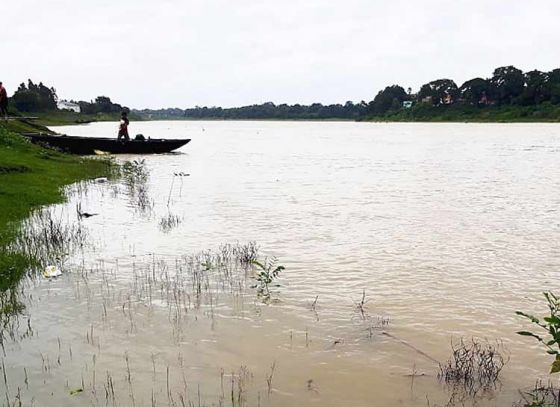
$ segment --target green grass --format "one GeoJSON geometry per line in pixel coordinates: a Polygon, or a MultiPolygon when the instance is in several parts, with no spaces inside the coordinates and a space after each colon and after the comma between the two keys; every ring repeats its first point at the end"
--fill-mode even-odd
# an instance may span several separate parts
{"type": "Polygon", "coordinates": [[[419,122],[560,122],[560,105],[556,105],[547,102],[532,106],[496,106],[482,107],[459,105],[452,105],[432,106],[428,104],[419,103],[409,109],[404,109],[394,112],[390,112],[382,116],[367,117],[367,120],[378,121],[419,122]]]}
{"type": "Polygon", "coordinates": [[[115,166],[110,161],[97,159],[85,158],[65,154],[31,144],[11,130],[13,126],[12,122],[4,123],[0,121],[0,292],[9,289],[13,289],[27,268],[33,263],[33,259],[27,258],[23,254],[10,252],[7,247],[16,235],[21,221],[25,219],[33,210],[45,205],[62,202],[64,198],[62,187],[69,184],[85,179],[108,175],[115,166]]]}
{"type": "Polygon", "coordinates": [[[86,114],[67,111],[53,111],[51,112],[31,113],[27,115],[38,117],[38,122],[46,126],[63,125],[67,125],[103,121],[120,121],[120,113],[106,114],[102,113],[96,114],[86,114]]]}
{"type": "MultiPolygon", "coordinates": [[[[15,114],[30,117],[39,117],[35,122],[41,125],[48,126],[65,125],[69,125],[105,121],[114,121],[116,122],[120,120],[121,114],[119,113],[104,113],[90,114],[78,113],[71,111],[66,111],[56,110],[58,111],[40,112],[22,113],[12,112],[15,114]]],[[[129,115],[130,120],[137,121],[142,119],[139,116],[131,112],[129,115]]]]}
{"type": "MultiPolygon", "coordinates": [[[[86,114],[65,110],[57,110],[42,112],[20,112],[13,106],[9,106],[8,111],[10,116],[18,117],[35,117],[38,119],[14,121],[9,121],[13,123],[26,123],[32,126],[44,127],[41,131],[49,131],[43,126],[71,125],[78,124],[83,124],[92,122],[113,121],[118,122],[121,116],[121,112],[109,113],[86,114]]],[[[133,121],[143,120],[140,116],[130,111],[129,119],[133,121]]],[[[25,128],[22,130],[15,128],[10,129],[17,132],[26,131],[38,131],[33,129],[25,128]]]]}
{"type": "Polygon", "coordinates": [[[54,133],[45,126],[38,123],[34,120],[12,120],[4,121],[0,120],[0,124],[4,129],[14,133],[23,133],[27,132],[34,133],[32,132],[50,133],[54,133]]]}

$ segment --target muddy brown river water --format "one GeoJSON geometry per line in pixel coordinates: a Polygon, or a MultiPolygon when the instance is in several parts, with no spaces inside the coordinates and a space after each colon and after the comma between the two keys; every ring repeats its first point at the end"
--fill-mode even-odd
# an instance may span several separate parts
{"type": "MultiPolygon", "coordinates": [[[[551,124],[409,124],[261,122],[132,122],[130,131],[156,138],[192,138],[192,142],[174,154],[118,157],[119,162],[128,162],[124,177],[68,187],[68,203],[44,209],[59,222],[79,230],[77,243],[55,262],[64,274],[56,279],[33,278],[23,283],[21,299],[26,307],[12,338],[5,340],[5,399],[40,406],[80,405],[273,406],[434,406],[455,405],[510,406],[539,379],[548,380],[549,357],[533,341],[514,332],[530,327],[514,311],[523,310],[545,315],[542,290],[557,290],[560,265],[560,126],[551,124]],[[438,364],[451,356],[451,341],[497,340],[507,362],[496,385],[472,396],[437,379],[438,364]],[[250,253],[256,241],[259,261],[274,258],[285,268],[271,285],[270,299],[258,294],[257,268],[239,260],[250,253]],[[79,218],[76,208],[96,216],[79,218]]],[[[116,123],[99,123],[56,129],[70,135],[109,136],[116,132],[116,123]]]]}

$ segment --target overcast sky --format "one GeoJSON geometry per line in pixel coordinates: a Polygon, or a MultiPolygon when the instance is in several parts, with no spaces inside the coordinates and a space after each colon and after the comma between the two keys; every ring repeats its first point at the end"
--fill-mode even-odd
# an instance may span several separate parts
{"type": "Polygon", "coordinates": [[[0,78],[11,94],[20,83],[30,78],[56,88],[60,98],[90,100],[99,95],[107,95],[114,101],[135,108],[149,107],[236,106],[272,101],[276,103],[339,103],[372,99],[383,86],[397,84],[415,89],[430,80],[448,77],[459,83],[476,76],[489,77],[495,67],[512,64],[523,70],[560,68],[560,0],[550,0],[270,0],[4,0],[1,7],[0,78]]]}

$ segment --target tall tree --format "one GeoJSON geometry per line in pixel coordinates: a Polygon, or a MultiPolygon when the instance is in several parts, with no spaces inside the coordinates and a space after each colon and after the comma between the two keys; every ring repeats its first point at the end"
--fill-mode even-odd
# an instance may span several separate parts
{"type": "Polygon", "coordinates": [[[550,102],[556,104],[560,104],[560,69],[555,69],[548,73],[548,80],[546,85],[547,91],[550,96],[550,102]]]}
{"type": "Polygon", "coordinates": [[[431,98],[433,105],[439,105],[445,103],[448,101],[452,102],[457,99],[459,95],[459,91],[457,86],[453,80],[447,79],[440,79],[428,83],[422,86],[417,96],[420,101],[427,97],[431,98]]]}
{"type": "Polygon", "coordinates": [[[461,97],[465,103],[472,105],[477,105],[482,102],[483,98],[491,99],[493,93],[492,86],[488,80],[480,78],[475,78],[465,82],[459,89],[459,92],[461,97]]]}
{"type": "Polygon", "coordinates": [[[37,92],[39,96],[40,103],[39,110],[43,111],[57,110],[57,102],[58,98],[56,94],[56,90],[52,87],[48,88],[41,81],[37,87],[37,92]]]}
{"type": "Polygon", "coordinates": [[[550,93],[547,85],[548,81],[548,74],[537,70],[533,70],[525,74],[525,83],[526,85],[522,94],[521,99],[522,104],[527,105],[539,104],[550,99],[550,93]]]}
{"type": "Polygon", "coordinates": [[[19,111],[26,112],[40,112],[56,110],[57,95],[56,94],[56,89],[47,87],[41,82],[37,85],[29,79],[27,86],[22,82],[10,100],[19,111]]]}
{"type": "Polygon", "coordinates": [[[381,115],[386,113],[391,110],[399,110],[402,106],[402,102],[409,98],[406,92],[401,86],[397,85],[393,85],[387,87],[383,90],[378,93],[374,99],[369,105],[369,113],[376,115],[381,115]]]}
{"type": "Polygon", "coordinates": [[[113,104],[110,98],[105,96],[98,96],[95,100],[96,110],[97,112],[102,113],[109,113],[116,112],[119,110],[115,109],[114,110],[113,104]]]}
{"type": "Polygon", "coordinates": [[[525,78],[522,71],[512,66],[498,67],[494,71],[493,76],[490,80],[491,83],[496,90],[496,97],[498,102],[502,104],[514,104],[524,91],[525,82],[525,78]]]}

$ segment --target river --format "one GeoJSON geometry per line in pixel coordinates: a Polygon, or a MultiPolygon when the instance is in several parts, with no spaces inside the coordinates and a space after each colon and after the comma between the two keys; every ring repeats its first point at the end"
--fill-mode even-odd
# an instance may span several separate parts
{"type": "MultiPolygon", "coordinates": [[[[81,224],[87,232],[86,244],[59,262],[63,275],[55,280],[33,279],[25,283],[24,296],[32,332],[7,342],[5,358],[9,395],[37,405],[223,405],[420,406],[455,405],[510,406],[540,378],[546,381],[551,360],[532,338],[519,336],[514,332],[532,327],[515,313],[516,309],[545,315],[544,289],[557,290],[560,265],[560,126],[552,124],[399,124],[333,122],[131,122],[130,131],[154,138],[193,138],[175,154],[117,157],[118,162],[130,162],[129,177],[69,187],[67,203],[49,209],[68,224],[81,224]],[[507,361],[495,386],[471,396],[438,379],[438,363],[445,363],[460,338],[486,340],[498,347],[507,361]],[[188,257],[207,250],[220,251],[223,244],[242,245],[256,241],[261,256],[285,267],[271,285],[270,299],[257,294],[255,272],[235,268],[229,275],[205,266],[201,290],[191,278],[180,277],[208,257],[188,257]],[[76,207],[96,216],[78,219],[76,207]]],[[[115,122],[54,128],[61,133],[84,136],[116,136],[115,122]]]]}

